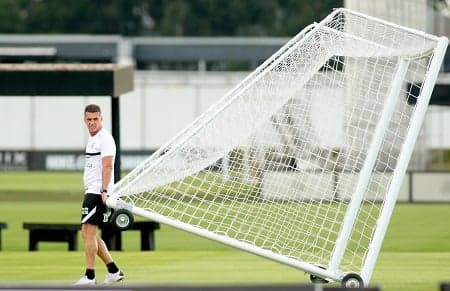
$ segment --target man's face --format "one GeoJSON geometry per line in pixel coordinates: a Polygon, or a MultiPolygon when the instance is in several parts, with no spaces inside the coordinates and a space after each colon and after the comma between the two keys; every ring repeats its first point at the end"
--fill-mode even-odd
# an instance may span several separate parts
{"type": "Polygon", "coordinates": [[[102,126],[102,117],[100,112],[87,112],[86,111],[84,120],[88,130],[91,136],[93,136],[101,130],[102,126]]]}

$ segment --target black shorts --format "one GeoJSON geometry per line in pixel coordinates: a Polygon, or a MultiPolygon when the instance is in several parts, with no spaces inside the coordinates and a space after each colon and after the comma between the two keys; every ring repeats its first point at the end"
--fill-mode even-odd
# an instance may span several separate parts
{"type": "Polygon", "coordinates": [[[101,195],[97,194],[85,193],[84,198],[81,210],[81,222],[82,224],[86,223],[94,225],[100,226],[108,221],[107,207],[102,201],[101,195]]]}

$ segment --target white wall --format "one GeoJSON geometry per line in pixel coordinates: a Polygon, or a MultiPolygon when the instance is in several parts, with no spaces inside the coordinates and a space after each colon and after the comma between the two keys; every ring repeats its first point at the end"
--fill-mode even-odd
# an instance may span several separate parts
{"type": "Polygon", "coordinates": [[[427,8],[427,0],[345,0],[344,5],[346,8],[386,20],[398,24],[428,32],[432,32],[432,14],[427,8]]]}
{"type": "MultiPolygon", "coordinates": [[[[247,75],[249,73],[217,72],[154,72],[136,71],[135,76],[135,89],[131,92],[120,97],[121,114],[121,145],[123,150],[149,150],[158,148],[191,122],[201,113],[247,75]]],[[[102,106],[105,123],[105,128],[111,130],[110,119],[111,110],[109,97],[26,97],[0,97],[0,150],[67,150],[83,148],[87,138],[87,134],[83,121],[83,110],[85,105],[91,103],[97,103],[102,106]]]]}
{"type": "Polygon", "coordinates": [[[135,77],[135,88],[134,92],[125,96],[121,100],[121,105],[123,109],[121,113],[122,145],[125,149],[156,149],[165,143],[181,130],[188,125],[211,105],[221,98],[225,93],[243,79],[249,73],[211,72],[206,73],[194,72],[139,72],[135,77]]]}

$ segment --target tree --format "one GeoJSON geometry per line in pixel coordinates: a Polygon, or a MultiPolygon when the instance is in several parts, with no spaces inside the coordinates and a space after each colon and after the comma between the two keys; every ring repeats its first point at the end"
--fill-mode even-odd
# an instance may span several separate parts
{"type": "Polygon", "coordinates": [[[319,20],[331,12],[332,8],[342,6],[342,0],[323,0],[319,1],[297,0],[145,0],[75,0],[68,1],[52,0],[1,0],[0,5],[0,33],[69,33],[92,34],[148,35],[189,36],[290,36],[301,30],[307,24],[319,20]]]}

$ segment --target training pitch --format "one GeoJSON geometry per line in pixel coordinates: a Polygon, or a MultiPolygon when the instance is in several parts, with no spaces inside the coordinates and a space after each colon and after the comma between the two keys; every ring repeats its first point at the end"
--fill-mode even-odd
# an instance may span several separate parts
{"type": "MultiPolygon", "coordinates": [[[[79,251],[68,253],[66,243],[40,242],[38,252],[28,252],[28,232],[22,229],[22,222],[77,222],[79,218],[81,198],[81,173],[1,173],[0,178],[0,221],[8,222],[8,229],[2,231],[2,251],[0,251],[0,284],[73,284],[83,273],[84,255],[82,251],[82,240],[79,236],[79,251]]],[[[284,284],[309,283],[309,275],[295,269],[162,225],[156,233],[156,252],[139,252],[139,232],[128,232],[123,235],[123,252],[113,252],[114,257],[126,274],[126,284],[169,285],[209,285],[232,284],[239,285],[262,284],[284,284]]],[[[450,204],[397,204],[371,282],[383,290],[438,290],[439,283],[450,280],[450,204]]],[[[98,280],[103,280],[105,269],[98,260],[98,280]]]]}

